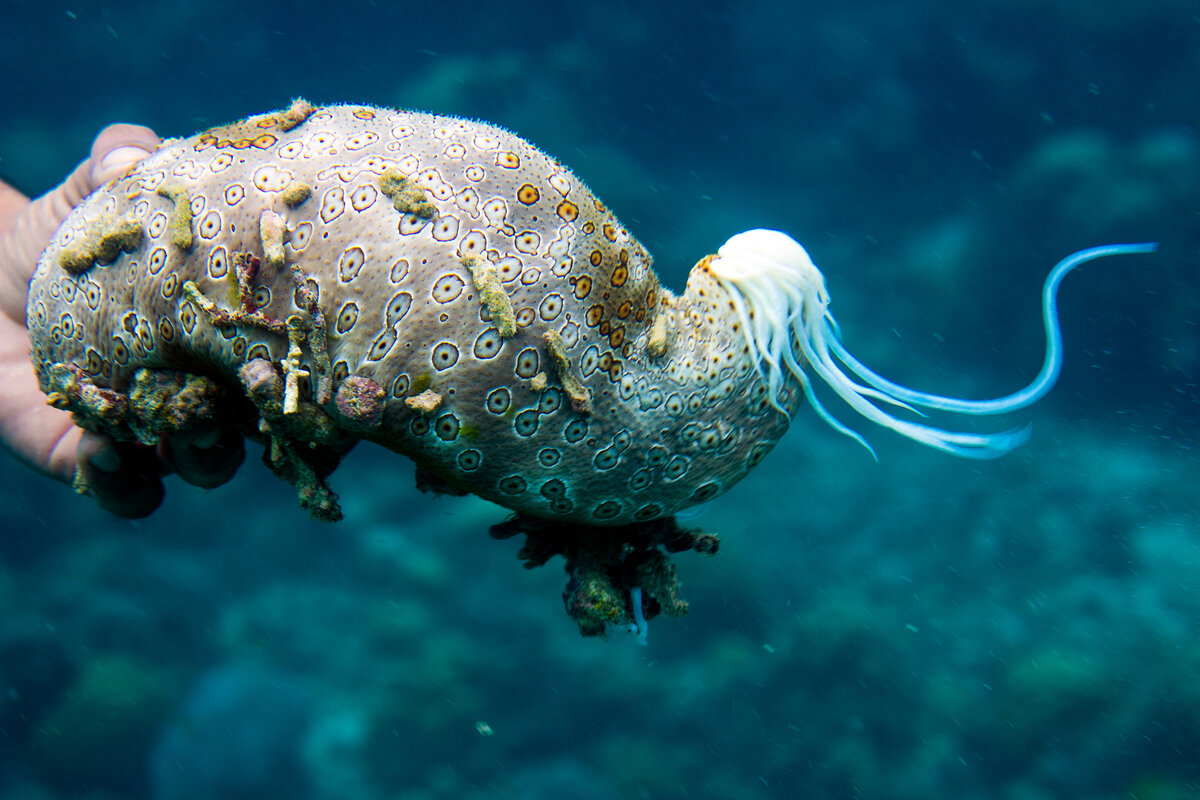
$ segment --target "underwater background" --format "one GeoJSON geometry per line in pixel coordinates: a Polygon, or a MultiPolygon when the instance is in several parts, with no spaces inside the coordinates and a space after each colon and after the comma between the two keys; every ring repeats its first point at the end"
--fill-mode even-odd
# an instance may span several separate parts
{"type": "Polygon", "coordinates": [[[347,519],[333,526],[311,522],[254,451],[232,483],[208,492],[169,479],[167,502],[145,521],[119,521],[60,486],[0,456],[0,799],[379,798],[946,798],[1174,800],[1200,796],[1200,328],[1200,15],[1194,2],[941,2],[507,4],[503,3],[208,2],[0,3],[0,176],[33,195],[65,177],[106,122],[130,120],[172,137],[285,105],[294,97],[406,107],[484,119],[512,129],[569,165],[655,255],[658,273],[677,291],[693,263],[745,228],[780,228],[804,243],[823,272],[849,349],[895,381],[948,395],[999,396],[1026,384],[1042,362],[1041,281],[1057,259],[1092,244],[1160,240],[1158,255],[1102,259],[1069,276],[1061,293],[1066,365],[1056,390],[1017,420],[1035,423],[1031,443],[996,462],[963,461],[927,450],[829,407],[871,439],[880,461],[802,408],[781,445],[743,482],[683,520],[723,536],[719,555],[675,557],[692,610],[684,620],[653,620],[646,648],[624,634],[585,640],[563,612],[561,560],[528,572],[516,558],[519,540],[491,541],[486,530],[508,512],[480,500],[419,494],[408,459],[362,444],[333,476],[347,519]]]}

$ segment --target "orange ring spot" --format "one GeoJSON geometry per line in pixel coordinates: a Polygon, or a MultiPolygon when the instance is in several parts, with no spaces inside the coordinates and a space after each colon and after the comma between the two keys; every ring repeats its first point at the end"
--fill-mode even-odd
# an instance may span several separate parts
{"type": "Polygon", "coordinates": [[[271,147],[277,142],[277,138],[271,134],[267,133],[259,136],[251,141],[251,144],[255,147],[261,149],[266,149],[271,147]]]}
{"type": "Polygon", "coordinates": [[[528,183],[524,183],[517,191],[517,197],[518,201],[525,205],[531,205],[539,200],[540,194],[536,187],[528,183]]]}
{"type": "Polygon", "coordinates": [[[576,298],[581,300],[585,298],[590,294],[592,283],[590,276],[586,275],[580,275],[577,279],[574,286],[574,293],[576,298]]]}
{"type": "Polygon", "coordinates": [[[578,217],[579,211],[577,206],[574,203],[564,200],[557,205],[556,211],[559,217],[568,222],[572,222],[578,217]]]}
{"type": "Polygon", "coordinates": [[[614,268],[611,279],[613,286],[618,287],[623,286],[626,282],[628,278],[628,268],[623,265],[614,268]]]}
{"type": "Polygon", "coordinates": [[[597,267],[601,264],[603,257],[601,251],[597,249],[592,251],[589,257],[589,260],[592,265],[597,267]]]}

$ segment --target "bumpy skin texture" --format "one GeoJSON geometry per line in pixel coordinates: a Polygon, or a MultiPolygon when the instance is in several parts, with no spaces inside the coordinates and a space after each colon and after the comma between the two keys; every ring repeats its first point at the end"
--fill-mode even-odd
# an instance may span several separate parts
{"type": "MultiPolygon", "coordinates": [[[[299,100],[289,109],[171,141],[77,207],[44,253],[30,287],[27,317],[40,384],[55,404],[74,410],[79,425],[143,441],[219,416],[239,418],[242,429],[268,438],[278,463],[299,452],[299,471],[328,472],[303,453],[311,442],[341,453],[350,439],[368,439],[409,456],[448,488],[474,493],[524,514],[561,522],[613,526],[665,517],[726,490],[762,459],[787,428],[787,416],[770,404],[725,292],[700,261],[680,297],[661,287],[644,249],[568,169],[519,138],[494,126],[451,118],[359,106],[311,107],[299,100]],[[146,395],[192,398],[164,413],[162,401],[147,411],[146,395]]],[[[778,400],[788,412],[800,401],[797,386],[788,384],[778,400]]]]}

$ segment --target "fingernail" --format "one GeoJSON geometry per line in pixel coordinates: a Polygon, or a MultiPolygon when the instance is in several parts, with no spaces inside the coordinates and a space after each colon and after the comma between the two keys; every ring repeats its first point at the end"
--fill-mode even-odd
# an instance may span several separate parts
{"type": "Polygon", "coordinates": [[[99,164],[100,168],[104,170],[124,168],[144,158],[151,151],[135,145],[127,145],[115,148],[104,155],[99,164]]]}

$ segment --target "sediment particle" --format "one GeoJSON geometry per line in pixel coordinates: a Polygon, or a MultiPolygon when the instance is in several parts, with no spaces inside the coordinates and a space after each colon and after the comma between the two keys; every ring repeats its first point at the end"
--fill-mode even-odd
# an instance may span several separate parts
{"type": "Polygon", "coordinates": [[[492,321],[502,338],[510,338],[516,333],[516,318],[511,300],[501,285],[495,266],[487,260],[476,255],[470,255],[462,259],[462,263],[469,271],[481,301],[488,310],[492,321]]]}
{"type": "Polygon", "coordinates": [[[95,223],[82,240],[64,249],[59,257],[59,264],[67,273],[76,274],[84,272],[96,264],[108,264],[115,260],[121,252],[129,253],[134,251],[142,241],[143,231],[140,221],[133,216],[116,219],[104,216],[95,223]]]}
{"type": "Polygon", "coordinates": [[[316,109],[313,105],[303,98],[295,98],[287,110],[280,112],[278,116],[278,125],[280,130],[284,132],[290,131],[306,121],[316,109]]]}
{"type": "Polygon", "coordinates": [[[566,354],[566,349],[561,336],[557,331],[549,330],[544,335],[548,352],[563,389],[571,400],[572,407],[576,412],[586,415],[591,413],[591,397],[590,390],[574,375],[570,360],[566,354]]]}
{"type": "Polygon", "coordinates": [[[291,315],[287,321],[287,331],[289,342],[289,347],[287,355],[282,364],[285,380],[285,389],[283,411],[285,416],[297,413],[299,406],[300,395],[299,382],[300,378],[309,376],[309,370],[303,366],[303,352],[301,346],[307,338],[304,329],[304,323],[298,315],[291,315]]]}
{"type": "Polygon", "coordinates": [[[56,408],[70,411],[87,419],[96,421],[102,426],[113,426],[123,424],[128,412],[128,399],[124,394],[98,386],[79,368],[72,364],[56,362],[47,369],[43,387],[47,394],[47,403],[56,408]]]}
{"type": "Polygon", "coordinates": [[[260,235],[266,264],[273,269],[280,269],[284,264],[284,238],[286,226],[285,220],[277,213],[269,209],[265,209],[260,216],[260,235]]]}
{"type": "Polygon", "coordinates": [[[423,413],[431,413],[439,406],[442,400],[441,395],[430,389],[426,389],[417,395],[405,399],[405,404],[410,408],[423,413]]]}
{"type": "Polygon", "coordinates": [[[279,373],[268,359],[256,358],[243,365],[239,370],[239,378],[247,396],[260,412],[263,418],[277,418],[282,414],[284,389],[283,380],[279,373]]]}
{"type": "Polygon", "coordinates": [[[173,208],[168,221],[168,233],[171,244],[181,250],[189,250],[193,247],[194,239],[192,228],[193,218],[190,201],[186,189],[178,184],[167,184],[159,187],[157,191],[158,195],[168,199],[173,203],[173,208]]]}
{"type": "Polygon", "coordinates": [[[182,432],[215,417],[222,393],[221,387],[210,378],[172,370],[154,370],[142,368],[136,372],[129,394],[130,428],[143,444],[153,444],[160,440],[162,436],[182,432]]]}
{"type": "Polygon", "coordinates": [[[419,218],[428,220],[436,215],[437,209],[429,200],[423,187],[408,178],[396,168],[386,168],[379,178],[379,187],[383,194],[392,200],[393,207],[402,214],[412,214],[419,218]]]}
{"type": "Polygon", "coordinates": [[[296,179],[292,179],[284,188],[281,194],[281,198],[288,207],[293,208],[297,207],[305,202],[311,195],[311,187],[303,181],[296,179]]]}
{"type": "Polygon", "coordinates": [[[660,309],[653,322],[647,344],[647,350],[650,355],[655,358],[663,356],[667,350],[668,340],[668,313],[664,310],[660,309]]]}
{"type": "Polygon", "coordinates": [[[383,387],[371,379],[364,376],[353,375],[346,378],[339,386],[334,399],[336,410],[344,419],[358,427],[369,428],[377,428],[382,424],[386,393],[383,387]]]}

